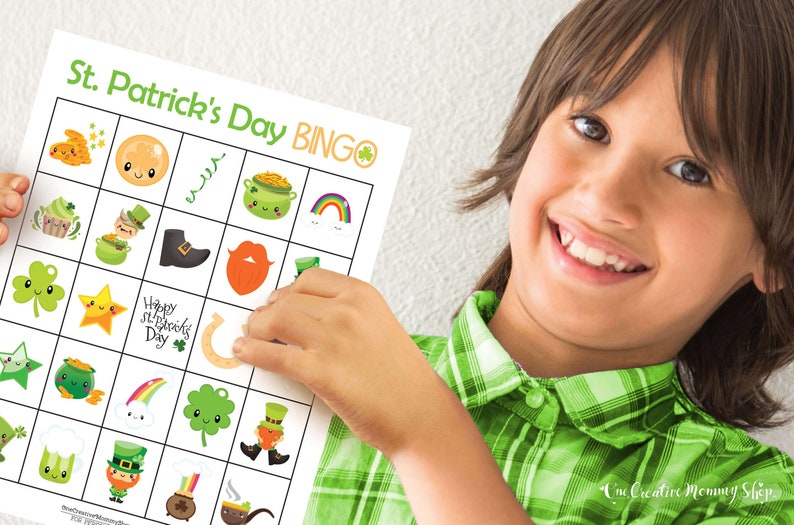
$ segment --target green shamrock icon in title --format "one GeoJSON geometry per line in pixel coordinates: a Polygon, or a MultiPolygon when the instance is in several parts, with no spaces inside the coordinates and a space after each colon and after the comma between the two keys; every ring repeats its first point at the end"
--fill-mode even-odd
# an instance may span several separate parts
{"type": "Polygon", "coordinates": [[[365,146],[358,151],[358,160],[365,162],[369,162],[373,159],[374,155],[371,146],[365,146]]]}
{"type": "Polygon", "coordinates": [[[39,261],[33,261],[29,267],[29,275],[19,275],[13,278],[12,284],[15,289],[13,299],[18,303],[23,304],[33,300],[34,317],[39,318],[39,304],[45,311],[52,312],[57,308],[57,302],[65,297],[64,288],[54,283],[58,273],[57,268],[53,265],[45,265],[39,261]]]}

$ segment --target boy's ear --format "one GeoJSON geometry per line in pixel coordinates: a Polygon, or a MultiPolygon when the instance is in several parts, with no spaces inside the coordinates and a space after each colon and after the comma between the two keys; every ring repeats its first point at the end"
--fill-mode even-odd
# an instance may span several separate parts
{"type": "Polygon", "coordinates": [[[782,289],[784,286],[783,280],[779,277],[775,271],[772,271],[771,279],[767,280],[767,270],[764,266],[764,260],[763,256],[759,256],[756,265],[756,267],[753,273],[753,283],[759,291],[765,294],[774,293],[782,289]]]}

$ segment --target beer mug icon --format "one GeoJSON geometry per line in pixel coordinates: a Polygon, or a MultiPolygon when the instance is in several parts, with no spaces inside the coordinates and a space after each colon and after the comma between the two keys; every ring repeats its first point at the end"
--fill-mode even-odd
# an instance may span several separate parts
{"type": "Polygon", "coordinates": [[[54,426],[42,435],[40,441],[45,446],[39,466],[39,474],[42,479],[59,484],[68,483],[74,470],[79,470],[81,463],[77,455],[82,452],[84,445],[82,440],[70,429],[65,429],[54,426]]]}

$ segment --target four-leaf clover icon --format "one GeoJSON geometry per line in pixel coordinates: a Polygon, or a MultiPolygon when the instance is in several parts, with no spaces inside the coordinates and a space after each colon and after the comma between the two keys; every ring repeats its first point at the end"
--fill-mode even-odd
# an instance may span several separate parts
{"type": "Polygon", "coordinates": [[[189,404],[184,407],[183,415],[190,420],[190,428],[201,433],[201,440],[203,448],[207,446],[206,435],[215,435],[219,429],[227,428],[231,423],[230,414],[234,411],[235,403],[228,398],[229,394],[227,390],[223,388],[214,389],[210,384],[204,384],[197,390],[189,392],[188,397],[189,404]]]}

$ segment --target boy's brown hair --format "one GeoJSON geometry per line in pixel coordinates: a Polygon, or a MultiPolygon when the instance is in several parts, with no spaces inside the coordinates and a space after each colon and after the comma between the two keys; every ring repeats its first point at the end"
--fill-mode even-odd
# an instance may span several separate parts
{"type": "MultiPolygon", "coordinates": [[[[661,45],[670,45],[677,59],[675,69],[681,117],[693,152],[708,166],[718,158],[729,168],[729,174],[748,209],[756,233],[764,248],[766,289],[773,293],[761,294],[751,282],[739,290],[720,307],[682,349],[677,358],[678,371],[688,395],[714,417],[740,427],[770,427],[783,422],[773,419],[780,407],[763,386],[772,373],[794,360],[794,142],[791,138],[794,125],[794,2],[790,0],[583,0],[556,27],[542,45],[523,84],[492,166],[476,173],[469,186],[477,191],[462,201],[463,209],[475,209],[503,195],[509,200],[539,128],[551,111],[562,102],[585,94],[593,110],[614,98],[634,80],[661,45]]],[[[511,252],[508,244],[475,286],[503,293],[511,268],[511,252]]]]}

